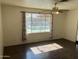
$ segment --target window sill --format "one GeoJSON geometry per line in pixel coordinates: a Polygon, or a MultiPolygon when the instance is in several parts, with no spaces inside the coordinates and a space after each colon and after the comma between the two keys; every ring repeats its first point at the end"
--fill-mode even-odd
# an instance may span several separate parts
{"type": "Polygon", "coordinates": [[[35,34],[41,34],[52,33],[50,32],[39,32],[37,33],[29,33],[26,35],[35,34]]]}

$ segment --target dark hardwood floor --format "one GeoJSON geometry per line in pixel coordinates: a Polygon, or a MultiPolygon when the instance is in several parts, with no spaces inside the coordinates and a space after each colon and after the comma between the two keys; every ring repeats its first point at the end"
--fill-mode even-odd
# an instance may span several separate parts
{"type": "Polygon", "coordinates": [[[6,59],[77,59],[76,47],[75,43],[69,41],[64,39],[57,39],[59,40],[54,40],[42,42],[30,44],[20,45],[15,46],[7,47],[4,48],[4,55],[8,55],[11,57],[9,58],[3,58],[6,59]],[[30,47],[33,47],[42,45],[51,44],[52,43],[56,43],[62,46],[64,48],[52,51],[39,54],[35,55],[31,50],[30,47]]]}

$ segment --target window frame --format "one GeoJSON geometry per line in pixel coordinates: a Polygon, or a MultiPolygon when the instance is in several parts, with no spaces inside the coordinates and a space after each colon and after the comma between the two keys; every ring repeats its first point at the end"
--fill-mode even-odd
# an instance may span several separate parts
{"type": "MultiPolygon", "coordinates": [[[[51,15],[51,22],[50,23],[52,23],[53,20],[52,19],[53,19],[53,14],[50,13],[40,13],[40,12],[25,12],[25,16],[26,16],[26,13],[30,13],[32,15],[32,14],[50,14],[51,15]]],[[[31,31],[31,33],[27,33],[27,29],[26,29],[26,32],[27,34],[32,34],[32,33],[35,34],[35,33],[51,33],[51,30],[52,30],[52,24],[50,25],[50,32],[41,32],[41,31],[40,32],[33,32],[31,31]]],[[[46,18],[46,15],[45,18],[46,18]]],[[[25,18],[26,21],[26,18],[25,18]]],[[[26,22],[25,23],[26,24],[26,22]]],[[[26,28],[28,28],[26,27],[26,28]]],[[[31,17],[32,18],[32,17],[31,17]]]]}

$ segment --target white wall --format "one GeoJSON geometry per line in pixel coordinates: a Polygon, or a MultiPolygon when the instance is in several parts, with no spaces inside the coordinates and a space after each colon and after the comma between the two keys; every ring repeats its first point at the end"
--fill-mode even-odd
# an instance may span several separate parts
{"type": "Polygon", "coordinates": [[[77,9],[73,10],[72,10],[68,12],[67,13],[66,18],[65,31],[65,38],[71,41],[75,42],[77,38],[77,25],[78,17],[77,13],[78,15],[77,9]]]}
{"type": "Polygon", "coordinates": [[[66,18],[66,14],[64,13],[62,14],[54,15],[53,22],[53,39],[54,39],[64,38],[65,32],[64,34],[65,30],[64,26],[65,24],[66,18]]]}
{"type": "MultiPolygon", "coordinates": [[[[2,42],[3,44],[2,37],[2,24],[1,13],[1,3],[0,6],[0,56],[4,55],[3,54],[3,47],[2,42]]],[[[2,59],[1,56],[0,59],[2,59]]]]}
{"type": "MultiPolygon", "coordinates": [[[[8,46],[13,45],[26,43],[27,42],[22,42],[22,38],[21,40],[22,37],[22,33],[21,35],[22,31],[21,32],[22,26],[21,28],[22,24],[22,16],[20,11],[27,11],[27,10],[31,11],[35,11],[36,10],[32,10],[25,8],[12,6],[4,5],[2,7],[2,12],[3,18],[2,16],[3,20],[3,27],[4,31],[3,29],[4,33],[4,46],[8,46]]],[[[53,21],[54,23],[53,28],[54,26],[53,31],[53,38],[55,39],[62,38],[63,32],[62,33],[62,29],[64,22],[63,24],[64,20],[63,20],[65,16],[61,14],[62,15],[57,16],[59,15],[54,15],[54,20],[53,21]]],[[[37,33],[39,34],[30,34],[28,37],[27,43],[31,42],[35,42],[39,41],[48,40],[48,38],[51,36],[49,34],[51,33],[39,33],[41,34],[37,33]]]]}

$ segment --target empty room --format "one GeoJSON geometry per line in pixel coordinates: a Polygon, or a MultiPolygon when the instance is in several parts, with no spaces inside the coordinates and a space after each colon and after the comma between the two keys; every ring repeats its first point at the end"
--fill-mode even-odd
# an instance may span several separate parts
{"type": "Polygon", "coordinates": [[[77,20],[78,22],[78,0],[1,0],[0,3],[0,59],[78,59],[77,52],[78,41],[77,37],[78,31],[77,32],[78,25],[77,20]]]}

